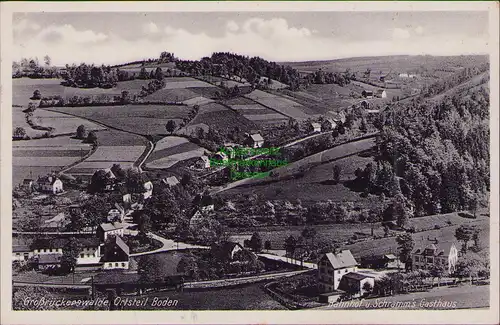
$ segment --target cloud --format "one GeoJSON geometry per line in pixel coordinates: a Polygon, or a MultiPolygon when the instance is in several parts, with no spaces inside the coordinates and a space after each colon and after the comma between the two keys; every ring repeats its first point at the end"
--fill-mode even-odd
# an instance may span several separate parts
{"type": "Polygon", "coordinates": [[[102,33],[95,32],[91,30],[76,30],[73,26],[69,24],[56,26],[52,25],[41,30],[35,37],[44,41],[53,43],[54,42],[67,42],[68,44],[75,43],[91,43],[98,42],[106,40],[108,36],[102,33]]]}
{"type": "Polygon", "coordinates": [[[408,30],[400,28],[394,28],[392,33],[393,39],[398,40],[402,40],[410,38],[410,33],[408,30]]]}
{"type": "Polygon", "coordinates": [[[228,21],[226,25],[226,29],[230,32],[237,32],[239,30],[239,26],[235,21],[231,20],[232,21],[228,21]]]}
{"type": "Polygon", "coordinates": [[[158,27],[155,23],[152,22],[148,22],[150,23],[144,24],[142,29],[144,33],[149,34],[155,34],[159,32],[159,28],[158,27]]]}
{"type": "Polygon", "coordinates": [[[421,26],[419,26],[415,28],[415,33],[419,35],[423,34],[424,30],[425,29],[421,26]]]}
{"type": "Polygon", "coordinates": [[[26,19],[23,19],[17,22],[18,23],[13,24],[13,28],[14,32],[23,33],[21,32],[30,31],[36,31],[40,29],[41,28],[38,24],[31,22],[26,19]]]}
{"type": "MultiPolygon", "coordinates": [[[[443,34],[435,35],[423,35],[410,42],[406,41],[415,28],[404,29],[398,28],[391,30],[392,34],[383,39],[356,40],[343,38],[330,34],[317,33],[305,26],[291,26],[286,19],[278,18],[269,19],[251,18],[241,22],[229,21],[221,28],[227,32],[214,36],[203,32],[195,32],[172,25],[161,28],[154,24],[158,30],[153,37],[138,36],[132,39],[123,37],[113,33],[106,34],[88,29],[78,29],[71,25],[51,25],[35,31],[35,35],[21,34],[14,35],[14,57],[18,59],[24,57],[43,57],[46,53],[51,57],[54,64],[59,65],[84,62],[114,64],[155,57],[166,50],[183,59],[198,59],[218,51],[229,51],[251,56],[259,56],[271,61],[290,61],[323,60],[357,56],[409,54],[414,55],[426,54],[437,55],[448,55],[482,53],[488,52],[488,39],[484,37],[443,34]]],[[[155,30],[152,24],[139,23],[136,29],[150,25],[151,30],[155,30]]]]}

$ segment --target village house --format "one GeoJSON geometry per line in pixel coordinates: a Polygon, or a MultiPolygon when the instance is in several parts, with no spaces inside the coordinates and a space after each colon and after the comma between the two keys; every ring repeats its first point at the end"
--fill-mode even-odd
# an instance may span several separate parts
{"type": "Polygon", "coordinates": [[[130,251],[128,246],[121,237],[115,236],[112,240],[104,245],[103,250],[104,250],[103,255],[100,261],[101,261],[104,270],[123,269],[128,269],[129,267],[130,251]]]}
{"type": "Polygon", "coordinates": [[[48,220],[45,220],[43,224],[41,226],[42,229],[48,231],[57,231],[62,230],[65,226],[69,224],[70,222],[66,217],[65,213],[60,213],[48,220]]]}
{"type": "Polygon", "coordinates": [[[35,188],[35,184],[33,180],[31,179],[24,179],[22,184],[22,188],[29,193],[33,192],[35,188]]]}
{"type": "Polygon", "coordinates": [[[52,253],[50,254],[46,254],[40,255],[36,257],[37,261],[37,267],[39,271],[47,271],[53,269],[57,269],[61,267],[62,255],[63,254],[52,253]]]}
{"type": "Polygon", "coordinates": [[[116,222],[114,223],[105,223],[101,224],[99,228],[97,230],[97,234],[101,241],[104,242],[110,237],[123,236],[124,234],[124,228],[123,224],[116,222]]]}
{"type": "Polygon", "coordinates": [[[145,200],[151,197],[153,193],[153,183],[150,181],[146,181],[143,185],[144,190],[143,195],[143,197],[145,200]]]}
{"type": "Polygon", "coordinates": [[[362,96],[368,99],[369,99],[373,98],[374,94],[373,95],[373,91],[369,90],[363,90],[362,92],[362,96]]]}
{"type": "Polygon", "coordinates": [[[63,192],[63,184],[61,180],[57,177],[52,175],[50,176],[40,177],[37,181],[38,190],[41,192],[55,194],[63,192]]]}
{"type": "Polygon", "coordinates": [[[216,153],[215,153],[213,157],[216,160],[218,160],[225,163],[226,161],[227,163],[229,159],[227,155],[226,154],[226,153],[220,151],[216,153]]]}
{"type": "Polygon", "coordinates": [[[180,183],[176,176],[171,176],[164,179],[162,179],[162,183],[170,187],[173,187],[179,184],[180,183]]]}
{"type": "Polygon", "coordinates": [[[354,272],[350,272],[342,276],[341,282],[339,286],[339,289],[350,293],[353,298],[363,296],[367,292],[366,287],[367,282],[372,290],[375,284],[375,277],[365,274],[358,273],[354,272]]]}
{"type": "Polygon", "coordinates": [[[402,264],[397,257],[393,254],[386,254],[384,255],[374,255],[365,257],[361,259],[360,264],[363,268],[380,269],[394,268],[395,269],[402,267],[402,264]]]}
{"type": "Polygon", "coordinates": [[[313,133],[320,132],[322,131],[321,124],[320,124],[316,122],[311,122],[309,125],[309,131],[313,133]]]}
{"type": "Polygon", "coordinates": [[[194,166],[195,164],[195,168],[202,169],[206,168],[210,168],[210,162],[209,158],[205,155],[198,157],[195,161],[194,166]]]}
{"type": "Polygon", "coordinates": [[[33,253],[29,247],[30,246],[24,245],[13,245],[12,260],[13,261],[27,262],[33,255],[33,253]]]}
{"type": "Polygon", "coordinates": [[[50,238],[52,239],[44,238],[37,238],[31,245],[32,253],[33,251],[33,256],[38,256],[48,254],[52,254],[56,253],[62,255],[63,249],[66,245],[66,241],[60,238],[50,238]]]}
{"type": "Polygon", "coordinates": [[[438,265],[443,267],[448,274],[452,274],[455,270],[458,259],[458,249],[454,242],[440,243],[436,240],[435,242],[423,248],[416,248],[412,253],[412,270],[420,269],[429,270],[438,265]]]}
{"type": "Polygon", "coordinates": [[[342,276],[348,273],[357,271],[357,263],[353,256],[349,250],[344,250],[337,253],[332,252],[323,255],[319,261],[318,266],[318,288],[319,292],[329,292],[336,291],[339,287],[342,276]]]}
{"type": "Polygon", "coordinates": [[[101,253],[101,244],[99,238],[80,238],[78,240],[81,246],[80,252],[77,258],[77,265],[79,266],[100,265],[101,253]]]}
{"type": "Polygon", "coordinates": [[[336,129],[337,125],[337,123],[331,118],[327,118],[329,117],[325,118],[321,124],[321,130],[323,131],[327,131],[336,129]]]}
{"type": "Polygon", "coordinates": [[[376,97],[381,98],[387,98],[387,95],[386,90],[382,89],[378,89],[375,94],[376,97]]]}
{"type": "Polygon", "coordinates": [[[206,204],[208,205],[203,205],[194,209],[192,215],[190,219],[189,226],[191,228],[196,228],[197,225],[206,218],[208,218],[210,213],[214,211],[214,205],[212,204],[206,204]]]}
{"type": "Polygon", "coordinates": [[[256,133],[248,136],[246,143],[249,145],[253,148],[259,148],[263,146],[264,144],[264,139],[260,134],[256,133]]]}

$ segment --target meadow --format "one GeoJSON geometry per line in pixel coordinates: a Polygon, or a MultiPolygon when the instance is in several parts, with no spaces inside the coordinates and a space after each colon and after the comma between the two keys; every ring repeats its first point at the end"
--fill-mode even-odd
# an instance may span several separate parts
{"type": "Polygon", "coordinates": [[[190,142],[186,139],[181,137],[170,136],[162,139],[156,143],[154,151],[151,154],[146,161],[147,167],[156,168],[167,168],[180,161],[203,155],[205,149],[195,144],[190,142]]]}
{"type": "Polygon", "coordinates": [[[81,107],[71,107],[51,108],[52,111],[61,112],[81,117],[90,119],[116,129],[143,135],[167,134],[165,127],[166,123],[170,120],[175,120],[179,122],[184,118],[188,116],[189,110],[186,106],[172,105],[129,105],[125,106],[103,106],[81,107]]]}

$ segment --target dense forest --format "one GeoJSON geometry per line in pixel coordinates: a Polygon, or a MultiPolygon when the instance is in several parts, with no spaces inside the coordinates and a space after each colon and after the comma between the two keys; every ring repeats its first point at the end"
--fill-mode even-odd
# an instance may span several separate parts
{"type": "Polygon", "coordinates": [[[252,84],[258,83],[261,77],[277,80],[288,85],[293,89],[298,89],[300,81],[300,77],[298,71],[288,66],[280,65],[274,62],[270,62],[259,57],[250,57],[224,52],[213,53],[211,57],[205,57],[198,61],[191,61],[178,59],[175,61],[177,68],[191,75],[235,76],[246,80],[252,84]]]}
{"type": "Polygon", "coordinates": [[[380,131],[377,141],[377,152],[376,162],[358,170],[355,185],[360,186],[367,193],[378,194],[382,193],[386,196],[403,198],[399,200],[404,207],[396,217],[402,225],[412,211],[417,216],[464,210],[476,210],[481,203],[487,201],[487,194],[490,188],[489,176],[489,93],[485,85],[480,88],[475,88],[442,98],[438,103],[421,99],[408,103],[395,105],[392,109],[382,114],[376,124],[380,131]]]}

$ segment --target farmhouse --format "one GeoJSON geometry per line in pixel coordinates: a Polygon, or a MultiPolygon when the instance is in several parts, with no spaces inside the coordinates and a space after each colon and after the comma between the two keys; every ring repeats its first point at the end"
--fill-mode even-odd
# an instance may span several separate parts
{"type": "Polygon", "coordinates": [[[99,228],[97,230],[97,234],[101,241],[104,242],[110,237],[123,236],[124,234],[124,227],[121,223],[115,222],[113,223],[105,223],[101,224],[99,228]]]}
{"type": "Polygon", "coordinates": [[[52,230],[56,231],[62,228],[68,224],[70,223],[70,221],[66,219],[66,217],[64,213],[60,213],[48,220],[47,220],[43,223],[41,227],[45,230],[52,230]]]}
{"type": "Polygon", "coordinates": [[[348,273],[357,271],[357,263],[352,254],[349,250],[344,250],[337,253],[334,252],[325,254],[320,258],[318,265],[318,288],[319,292],[332,292],[338,290],[343,275],[348,273]]]}
{"type": "Polygon", "coordinates": [[[374,255],[365,257],[360,260],[360,265],[365,268],[379,269],[388,268],[397,268],[401,267],[401,263],[400,263],[398,258],[393,254],[387,254],[383,255],[374,255]]]}
{"type": "Polygon", "coordinates": [[[63,192],[63,184],[61,180],[55,176],[51,175],[51,176],[42,177],[37,180],[37,184],[40,192],[49,193],[55,194],[63,192]]]}
{"type": "Polygon", "coordinates": [[[68,241],[58,238],[51,239],[43,238],[38,238],[32,243],[31,248],[33,252],[33,256],[38,256],[48,254],[52,254],[56,253],[61,254],[63,253],[63,249],[66,245],[68,241]]]}
{"type": "Polygon", "coordinates": [[[341,282],[338,288],[349,293],[354,297],[358,297],[363,295],[366,292],[367,282],[372,290],[374,286],[374,277],[369,275],[354,272],[350,272],[342,276],[341,282]]]}
{"type": "Polygon", "coordinates": [[[326,131],[333,130],[337,127],[337,123],[331,118],[327,118],[329,117],[325,118],[321,125],[321,130],[326,131]]]}
{"type": "Polygon", "coordinates": [[[321,129],[321,124],[315,122],[311,122],[309,126],[309,130],[314,133],[319,132],[321,132],[322,128],[321,129]]]}
{"type": "Polygon", "coordinates": [[[227,242],[212,245],[211,250],[211,252],[214,256],[220,260],[225,261],[231,261],[233,260],[236,253],[236,252],[244,250],[244,248],[238,243],[231,242],[229,241],[225,241],[227,242]]]}
{"type": "Polygon", "coordinates": [[[123,241],[121,237],[115,236],[109,243],[105,244],[104,249],[104,254],[100,260],[103,265],[103,270],[122,269],[129,269],[129,263],[130,251],[128,245],[123,241]]]}
{"type": "Polygon", "coordinates": [[[380,89],[378,89],[375,94],[376,97],[381,98],[387,98],[387,95],[386,90],[380,89]]]}
{"type": "Polygon", "coordinates": [[[196,227],[200,222],[209,217],[208,215],[213,211],[214,211],[214,207],[213,203],[208,205],[200,206],[193,211],[192,216],[189,223],[190,228],[196,228],[196,227]]]}
{"type": "Polygon", "coordinates": [[[369,90],[363,90],[362,92],[362,96],[368,99],[369,99],[373,98],[374,94],[373,95],[373,91],[369,90]]]}
{"type": "Polygon", "coordinates": [[[162,183],[163,183],[168,186],[171,187],[178,185],[180,183],[176,176],[171,176],[164,179],[162,179],[162,183]]]}
{"type": "Polygon", "coordinates": [[[82,238],[78,240],[81,247],[80,253],[78,254],[77,261],[77,266],[97,265],[100,263],[101,255],[101,249],[100,240],[97,238],[82,238]]]}
{"type": "Polygon", "coordinates": [[[195,167],[200,169],[205,168],[210,168],[210,161],[208,157],[204,155],[199,157],[198,157],[195,162],[195,167]]]}
{"type": "Polygon", "coordinates": [[[37,258],[37,262],[38,270],[43,271],[54,269],[61,267],[62,254],[56,253],[53,253],[49,254],[39,255],[37,258]]]}
{"type": "Polygon", "coordinates": [[[264,139],[261,135],[256,133],[257,134],[253,134],[248,137],[246,142],[252,147],[254,148],[258,148],[262,147],[264,143],[264,139]]]}
{"type": "Polygon", "coordinates": [[[12,261],[18,261],[25,262],[29,260],[33,255],[33,253],[27,245],[13,245],[12,261]]]}
{"type": "Polygon", "coordinates": [[[435,266],[442,266],[446,270],[448,274],[452,274],[455,270],[456,265],[458,258],[458,251],[456,246],[454,242],[446,243],[438,243],[436,240],[434,243],[427,246],[423,248],[419,248],[415,249],[412,253],[412,269],[431,269],[435,266]]]}
{"type": "Polygon", "coordinates": [[[24,179],[22,184],[22,188],[29,193],[33,191],[34,189],[34,185],[35,185],[33,180],[31,179],[24,179]]]}
{"type": "Polygon", "coordinates": [[[216,153],[215,153],[213,157],[214,157],[215,160],[218,160],[223,162],[227,162],[228,160],[228,155],[227,157],[226,153],[220,151],[216,153]]]}

